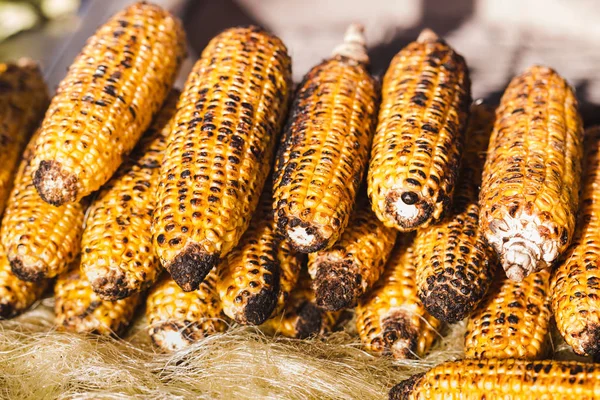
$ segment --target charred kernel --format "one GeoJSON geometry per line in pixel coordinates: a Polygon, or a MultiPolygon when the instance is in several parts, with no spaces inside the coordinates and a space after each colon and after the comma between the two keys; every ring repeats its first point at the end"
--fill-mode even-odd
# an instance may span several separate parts
{"type": "Polygon", "coordinates": [[[84,215],[88,200],[57,207],[53,206],[43,201],[37,193],[31,177],[32,167],[31,163],[36,138],[39,134],[39,129],[28,144],[15,177],[14,186],[8,200],[1,225],[0,238],[12,267],[12,272],[21,279],[28,281],[39,281],[46,278],[52,278],[67,269],[69,264],[80,251],[84,215]]]}
{"type": "Polygon", "coordinates": [[[382,87],[382,103],[379,111],[378,126],[374,137],[368,174],[368,189],[373,208],[379,218],[388,226],[405,231],[412,230],[440,221],[449,210],[458,171],[471,98],[470,91],[470,81],[466,64],[463,58],[433,32],[425,29],[418,39],[399,52],[392,61],[384,77],[382,87]]]}
{"type": "Polygon", "coordinates": [[[3,212],[13,184],[14,175],[18,169],[20,157],[32,134],[42,118],[49,101],[48,91],[39,66],[34,62],[28,59],[22,59],[14,63],[0,63],[0,125],[2,129],[0,133],[0,152],[2,156],[2,163],[0,167],[0,215],[3,212]]]}
{"type": "Polygon", "coordinates": [[[77,259],[68,271],[62,273],[57,279],[54,287],[55,299],[55,321],[58,329],[80,333],[93,333],[101,335],[121,335],[133,319],[134,313],[142,297],[137,293],[125,299],[114,301],[102,300],[92,289],[91,285],[80,272],[80,265],[77,259]]]}
{"type": "Polygon", "coordinates": [[[160,183],[157,193],[157,207],[152,228],[155,236],[155,249],[163,266],[169,271],[174,280],[186,290],[195,290],[209,271],[236,246],[246,229],[256,207],[270,167],[277,135],[284,122],[291,85],[291,64],[285,45],[276,37],[256,27],[230,28],[211,40],[189,76],[179,102],[178,110],[173,120],[170,138],[160,172],[160,183]],[[273,74],[273,82],[266,80],[256,84],[240,86],[235,79],[250,77],[256,66],[262,75],[273,74]],[[164,227],[168,224],[185,225],[192,215],[194,228],[184,233],[175,229],[169,233],[164,227]],[[247,106],[241,114],[239,108],[226,105],[230,101],[252,103],[252,112],[247,106]],[[178,187],[187,187],[195,195],[187,194],[184,200],[179,200],[176,192],[178,187]],[[222,127],[232,127],[238,137],[233,145],[235,136],[231,134],[216,134],[222,127]],[[182,182],[181,173],[188,170],[191,178],[182,182]],[[254,157],[256,150],[263,156],[261,160],[254,157]],[[204,119],[203,123],[193,122],[200,117],[204,119]],[[172,207],[169,212],[164,209],[168,204],[172,207]],[[162,243],[157,240],[162,234],[164,239],[162,243]],[[172,241],[174,235],[178,235],[176,243],[172,241]],[[223,80],[222,75],[232,79],[223,80]]]}
{"type": "Polygon", "coordinates": [[[545,356],[548,348],[548,333],[551,315],[550,304],[550,273],[546,269],[532,274],[519,283],[505,277],[504,272],[500,269],[495,278],[494,283],[482,301],[469,318],[465,338],[465,353],[467,358],[503,358],[540,359],[545,356]],[[515,308],[515,302],[521,306],[515,308]]]}
{"type": "Polygon", "coordinates": [[[519,281],[534,271],[551,266],[565,250],[573,234],[580,187],[583,131],[575,94],[566,81],[552,69],[534,65],[512,80],[505,92],[496,113],[496,120],[487,154],[480,196],[480,227],[488,243],[494,247],[509,278],[519,281]],[[524,108],[524,113],[512,114],[515,108],[524,108]],[[530,168],[538,164],[543,168],[530,168]],[[567,240],[560,233],[564,230],[567,240]]]}
{"type": "Polygon", "coordinates": [[[494,111],[490,108],[480,104],[471,106],[471,114],[466,135],[466,143],[459,177],[453,197],[453,204],[446,219],[437,224],[428,226],[417,231],[414,245],[417,256],[416,263],[416,279],[419,297],[428,311],[437,318],[448,323],[458,322],[468,316],[481,300],[491,284],[495,267],[493,255],[487,246],[478,225],[479,208],[478,203],[478,194],[485,155],[494,121],[494,111]],[[444,282],[438,279],[443,276],[444,282]]]}
{"type": "Polygon", "coordinates": [[[563,257],[560,265],[555,269],[552,279],[552,308],[559,332],[576,353],[582,355],[600,355],[600,273],[598,269],[598,260],[600,260],[600,239],[598,235],[600,227],[600,128],[594,127],[587,131],[585,137],[585,157],[581,196],[581,204],[573,242],[563,257]]]}
{"type": "Polygon", "coordinates": [[[185,36],[180,20],[158,6],[144,2],[138,2],[117,13],[95,32],[71,66],[67,75],[60,84],[40,129],[41,134],[36,143],[36,152],[32,172],[35,176],[34,183],[41,197],[51,204],[60,205],[77,201],[98,189],[107,182],[150,124],[154,115],[160,108],[177,74],[186,52],[185,36]],[[119,27],[122,20],[137,21],[126,28],[119,27]],[[112,34],[120,29],[124,33],[117,37],[112,34]],[[63,146],[65,140],[71,141],[72,145],[63,146]],[[111,88],[109,93],[105,92],[107,87],[111,88]],[[100,67],[99,73],[92,74],[100,67]]]}
{"type": "Polygon", "coordinates": [[[415,254],[413,244],[413,236],[409,234],[399,235],[397,243],[387,263],[383,274],[374,287],[366,296],[360,299],[356,312],[356,320],[357,330],[363,344],[368,351],[378,354],[390,354],[399,359],[420,357],[427,353],[434,341],[439,335],[437,329],[441,327],[441,322],[428,314],[418,297],[415,279],[415,254]]]}
{"type": "Polygon", "coordinates": [[[442,363],[425,373],[419,374],[401,382],[392,388],[389,393],[389,400],[419,400],[445,398],[450,399],[464,399],[507,398],[515,400],[544,399],[558,398],[567,399],[590,400],[598,398],[599,391],[600,371],[597,364],[566,361],[545,360],[534,364],[530,361],[510,359],[491,359],[482,361],[466,360],[442,363]]]}
{"type": "MultiPolygon", "coordinates": [[[[113,177],[102,189],[88,211],[81,245],[92,250],[81,255],[81,269],[91,284],[94,291],[104,300],[119,300],[146,289],[156,280],[160,271],[160,264],[150,247],[152,243],[151,226],[155,203],[154,194],[158,185],[158,169],[142,167],[151,164],[160,164],[170,130],[169,122],[175,111],[179,92],[174,90],[168,97],[163,107],[128,159],[121,165],[113,177]],[[132,189],[138,182],[149,182],[149,190],[140,193],[132,203],[121,203],[116,200],[130,201],[131,197],[122,193],[131,193],[132,189]],[[129,216],[122,224],[117,223],[124,214],[129,216]],[[141,261],[141,265],[137,266],[134,261],[141,261]],[[123,259],[123,254],[131,259],[123,259]]],[[[164,228],[169,231],[175,228],[175,224],[170,224],[170,229],[164,228]]]]}
{"type": "Polygon", "coordinates": [[[378,95],[376,82],[367,70],[368,60],[362,28],[353,24],[348,30],[343,44],[335,49],[332,56],[310,70],[299,87],[277,157],[275,179],[275,218],[281,233],[297,251],[307,253],[329,248],[337,241],[348,223],[360,183],[367,165],[368,157],[375,126],[378,95]],[[319,88],[320,95],[315,91],[315,87],[319,88]]]}
{"type": "Polygon", "coordinates": [[[378,220],[370,208],[365,194],[363,193],[349,222],[340,239],[329,249],[309,254],[309,272],[313,280],[313,289],[315,293],[317,305],[325,310],[334,311],[341,310],[355,305],[358,298],[368,292],[379,278],[383,272],[385,264],[394,246],[397,231],[392,228],[385,227],[383,223],[378,220]]]}
{"type": "Polygon", "coordinates": [[[146,316],[148,323],[148,331],[154,343],[164,351],[175,351],[186,347],[209,334],[223,331],[228,327],[215,288],[217,275],[214,269],[207,276],[197,290],[185,292],[166,273],[150,292],[146,302],[146,316]]]}

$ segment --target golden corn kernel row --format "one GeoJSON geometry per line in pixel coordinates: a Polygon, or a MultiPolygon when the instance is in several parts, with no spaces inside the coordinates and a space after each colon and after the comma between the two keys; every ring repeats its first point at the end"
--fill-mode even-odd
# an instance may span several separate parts
{"type": "Polygon", "coordinates": [[[296,250],[303,252],[313,252],[328,248],[336,243],[348,223],[358,189],[366,167],[376,120],[378,89],[374,79],[367,70],[368,60],[362,26],[350,25],[343,44],[336,48],[332,56],[309,71],[298,89],[289,120],[277,158],[275,181],[275,217],[279,230],[296,250]]]}
{"type": "Polygon", "coordinates": [[[465,338],[465,353],[467,358],[497,358],[540,359],[546,355],[548,348],[548,332],[551,318],[550,301],[550,273],[545,269],[529,276],[519,283],[506,278],[503,271],[499,271],[493,285],[483,300],[469,318],[465,338]]]}
{"type": "Polygon", "coordinates": [[[322,335],[332,330],[336,324],[342,312],[340,311],[330,312],[323,310],[317,306],[314,292],[311,288],[311,279],[305,271],[301,273],[297,286],[291,292],[282,314],[275,316],[263,325],[286,337],[303,339],[309,337],[322,335]]]}
{"type": "Polygon", "coordinates": [[[480,195],[480,226],[487,241],[494,247],[509,278],[515,280],[521,280],[533,271],[550,266],[566,248],[573,236],[580,183],[582,152],[582,124],[575,95],[565,80],[552,69],[534,65],[512,80],[502,98],[489,146],[480,195]]]}
{"type": "Polygon", "coordinates": [[[415,254],[412,235],[401,235],[388,261],[383,275],[369,294],[360,300],[356,312],[356,320],[357,330],[363,344],[368,351],[379,354],[390,354],[399,359],[420,357],[426,354],[439,334],[438,330],[441,326],[441,322],[428,314],[418,297],[415,279],[415,254]]]}
{"type": "Polygon", "coordinates": [[[112,301],[103,300],[93,291],[90,282],[81,274],[79,260],[76,260],[68,271],[61,274],[57,279],[54,287],[55,299],[55,322],[59,329],[79,333],[93,333],[103,335],[121,335],[133,320],[134,312],[141,299],[141,295],[136,293],[122,300],[112,301]]]}
{"type": "Polygon", "coordinates": [[[526,400],[537,399],[591,400],[600,398],[600,368],[594,364],[588,364],[572,361],[530,361],[509,359],[505,360],[489,359],[491,360],[466,360],[442,363],[425,373],[419,374],[399,383],[390,390],[389,400],[430,400],[434,399],[455,400],[496,399],[526,400]]]}
{"type": "Polygon", "coordinates": [[[552,281],[552,308],[558,329],[565,340],[579,355],[600,355],[600,191],[600,127],[595,127],[586,132],[585,147],[586,153],[578,223],[572,244],[564,256],[561,264],[555,269],[552,281]]]}
{"type": "Polygon", "coordinates": [[[416,279],[419,297],[430,314],[443,321],[451,323],[459,321],[467,317],[483,297],[491,283],[495,267],[492,253],[487,246],[478,225],[479,208],[478,203],[479,186],[487,148],[494,121],[494,110],[480,103],[472,106],[459,178],[453,198],[453,204],[448,217],[439,223],[419,230],[416,235],[414,244],[416,255],[416,279]]]}
{"type": "Polygon", "coordinates": [[[82,250],[81,261],[82,271],[90,282],[94,291],[105,300],[118,300],[143,290],[155,282],[160,272],[160,263],[153,250],[151,230],[152,216],[155,206],[155,195],[158,184],[160,164],[170,131],[169,121],[175,112],[179,91],[172,91],[152,124],[130,156],[119,168],[111,179],[98,194],[89,209],[82,238],[82,250]]]}
{"type": "Polygon", "coordinates": [[[471,99],[469,74],[464,59],[433,32],[425,29],[415,42],[409,44],[394,57],[383,79],[382,100],[376,133],[374,137],[368,176],[368,189],[373,208],[379,219],[389,226],[405,231],[418,228],[440,220],[449,209],[458,173],[460,157],[471,99]]]}
{"type": "Polygon", "coordinates": [[[41,197],[46,201],[56,206],[79,200],[96,190],[110,178],[150,124],[154,115],[160,108],[174,81],[186,51],[185,35],[180,20],[158,6],[144,2],[138,2],[113,15],[89,40],[69,69],[67,75],[60,84],[47,112],[41,128],[41,134],[36,143],[36,154],[33,164],[34,183],[41,197]]]}
{"type": "Polygon", "coordinates": [[[291,62],[285,46],[280,39],[256,27],[228,29],[211,40],[187,80],[173,122],[173,128],[162,166],[153,227],[155,249],[163,265],[179,285],[186,291],[195,290],[211,269],[236,246],[247,227],[257,204],[272,161],[275,142],[285,117],[291,85],[291,62]]]}
{"type": "Polygon", "coordinates": [[[13,273],[23,280],[30,281],[38,281],[56,276],[67,269],[70,263],[79,253],[85,211],[88,201],[84,199],[76,203],[71,203],[56,207],[45,202],[40,198],[35,188],[31,177],[33,152],[36,138],[39,134],[39,129],[32,138],[25,151],[15,178],[15,182],[4,213],[0,233],[0,240],[5,249],[12,268],[13,273]]]}
{"type": "Polygon", "coordinates": [[[150,292],[146,304],[146,313],[149,334],[156,345],[164,351],[175,351],[186,347],[190,345],[209,334],[226,330],[227,324],[216,289],[217,272],[213,269],[203,281],[197,290],[185,292],[166,274],[150,292]]]}
{"type": "Polygon", "coordinates": [[[35,283],[23,281],[19,279],[13,274],[6,254],[2,246],[0,244],[0,320],[12,318],[27,310],[32,304],[40,298],[48,284],[47,280],[35,283]]]}
{"type": "Polygon", "coordinates": [[[382,274],[387,260],[394,247],[397,231],[392,228],[388,228],[374,215],[367,201],[361,198],[358,202],[349,223],[339,241],[329,249],[309,254],[308,259],[309,272],[313,280],[313,288],[318,306],[329,311],[341,310],[355,305],[358,298],[369,291],[382,274]]]}
{"type": "Polygon", "coordinates": [[[15,172],[18,168],[20,157],[29,139],[43,116],[49,101],[48,91],[39,66],[34,62],[28,59],[21,59],[14,63],[0,64],[0,152],[2,156],[2,163],[0,167],[0,215],[3,212],[12,187],[15,172]]]}

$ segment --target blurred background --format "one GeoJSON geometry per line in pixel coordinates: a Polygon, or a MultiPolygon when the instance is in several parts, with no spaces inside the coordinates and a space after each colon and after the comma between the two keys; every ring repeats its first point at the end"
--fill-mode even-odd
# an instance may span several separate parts
{"type": "MultiPolygon", "coordinates": [[[[533,63],[547,64],[565,76],[576,89],[582,103],[582,111],[587,124],[600,123],[600,23],[600,2],[595,0],[204,0],[153,0],[180,16],[185,23],[190,45],[190,56],[182,72],[184,76],[210,38],[227,27],[252,23],[261,25],[279,35],[287,45],[293,58],[294,78],[297,82],[309,68],[327,56],[341,39],[346,26],[355,20],[365,25],[374,74],[383,74],[392,56],[416,37],[422,28],[429,27],[445,38],[467,59],[473,83],[473,96],[496,103],[510,78],[533,63]]],[[[109,16],[134,0],[0,0],[0,60],[8,60],[27,56],[41,61],[50,86],[55,87],[86,40],[109,16]]]]}

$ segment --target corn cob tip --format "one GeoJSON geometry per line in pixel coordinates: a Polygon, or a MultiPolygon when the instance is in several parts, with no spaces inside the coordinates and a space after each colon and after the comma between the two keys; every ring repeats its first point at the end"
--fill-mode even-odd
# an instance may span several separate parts
{"type": "Polygon", "coordinates": [[[431,204],[424,199],[418,193],[411,191],[404,191],[400,193],[396,190],[391,190],[386,197],[386,213],[396,221],[402,229],[410,230],[424,223],[429,220],[433,212],[433,208],[431,204]]]}
{"type": "Polygon", "coordinates": [[[208,274],[219,261],[218,255],[205,253],[198,245],[193,244],[187,246],[180,252],[166,268],[175,282],[186,292],[197,290],[200,284],[208,274]]]}
{"type": "Polygon", "coordinates": [[[46,267],[41,263],[25,263],[18,257],[9,259],[11,270],[14,275],[21,280],[28,282],[39,282],[43,280],[46,276],[46,267]]]}
{"type": "Polygon", "coordinates": [[[422,333],[415,329],[415,325],[411,322],[411,315],[403,310],[397,310],[384,319],[382,325],[381,345],[383,348],[383,354],[390,354],[396,359],[415,359],[416,353],[419,337],[422,333]]]}
{"type": "Polygon", "coordinates": [[[364,25],[357,23],[350,24],[345,33],[343,42],[334,49],[332,55],[345,57],[353,61],[360,63],[367,64],[369,63],[369,59],[366,48],[366,41],[364,33],[364,25]]]}
{"type": "Polygon", "coordinates": [[[172,352],[189,347],[191,345],[203,336],[196,333],[197,329],[194,323],[183,325],[177,322],[169,321],[152,327],[150,331],[150,336],[155,345],[161,349],[172,352]]]}
{"type": "Polygon", "coordinates": [[[440,38],[434,31],[429,28],[426,28],[422,30],[417,39],[417,42],[421,43],[438,41],[441,39],[440,38]]]}
{"type": "Polygon", "coordinates": [[[422,379],[425,373],[420,373],[413,376],[395,385],[389,392],[389,400],[405,400],[409,398],[420,379],[422,379]]]}
{"type": "Polygon", "coordinates": [[[320,250],[328,244],[327,239],[322,236],[317,229],[308,224],[304,224],[295,226],[285,227],[285,221],[280,219],[278,226],[281,230],[282,225],[286,231],[286,235],[289,240],[290,244],[295,251],[303,253],[312,253],[320,250]]]}
{"type": "MultiPolygon", "coordinates": [[[[0,320],[13,318],[12,317],[16,314],[16,311],[12,304],[4,303],[5,302],[0,302],[0,320]]],[[[0,299],[0,301],[4,301],[2,300],[0,299]]]]}
{"type": "Polygon", "coordinates": [[[338,311],[352,306],[360,294],[360,275],[350,272],[347,266],[327,263],[319,263],[317,275],[313,281],[313,289],[315,293],[316,301],[317,305],[322,309],[329,311],[338,311]]]}
{"type": "Polygon", "coordinates": [[[578,339],[582,352],[574,351],[578,354],[583,355],[590,355],[594,357],[595,362],[600,362],[600,325],[588,322],[587,325],[579,335],[578,339]]]}
{"type": "Polygon", "coordinates": [[[253,295],[246,300],[246,305],[243,309],[243,312],[234,314],[233,319],[238,323],[245,325],[259,325],[265,322],[272,314],[277,304],[279,292],[263,289],[258,294],[253,295]]]}
{"type": "Polygon", "coordinates": [[[92,277],[88,272],[87,277],[91,284],[93,290],[102,300],[113,301],[121,300],[130,296],[137,291],[133,289],[122,284],[125,278],[124,274],[92,277]]]}
{"type": "Polygon", "coordinates": [[[44,160],[40,162],[38,169],[34,172],[33,181],[35,187],[38,193],[43,200],[48,203],[55,206],[60,206],[65,203],[75,201],[77,197],[77,179],[74,175],[66,173],[62,168],[60,163],[53,161],[48,161],[44,160]]]}
{"type": "Polygon", "coordinates": [[[300,308],[298,312],[298,320],[296,324],[296,338],[303,339],[316,335],[320,333],[322,325],[323,312],[314,304],[308,301],[306,301],[300,308]]]}
{"type": "Polygon", "coordinates": [[[469,296],[456,296],[457,290],[451,286],[441,285],[437,285],[431,290],[424,292],[419,290],[418,296],[428,313],[437,319],[449,323],[455,323],[460,321],[467,317],[474,307],[474,300],[469,296]]]}

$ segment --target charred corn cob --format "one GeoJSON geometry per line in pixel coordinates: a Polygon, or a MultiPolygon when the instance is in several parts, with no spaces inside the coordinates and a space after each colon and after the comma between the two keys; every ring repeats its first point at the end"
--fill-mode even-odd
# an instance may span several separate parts
{"type": "Polygon", "coordinates": [[[551,265],[566,248],[571,240],[574,229],[581,173],[582,145],[582,126],[575,95],[565,80],[549,67],[533,66],[511,81],[502,98],[489,146],[480,195],[480,227],[487,240],[497,252],[508,277],[514,280],[521,280],[532,272],[551,265]]]}
{"type": "Polygon", "coordinates": [[[287,337],[304,339],[312,336],[321,335],[332,330],[341,315],[341,311],[329,312],[321,309],[316,305],[316,301],[314,293],[311,287],[310,277],[304,271],[301,275],[297,285],[291,292],[289,298],[284,308],[283,314],[276,316],[268,321],[263,325],[287,337]]]}
{"type": "Polygon", "coordinates": [[[151,291],[147,300],[146,316],[147,316],[149,333],[153,341],[157,346],[166,351],[174,351],[188,346],[200,339],[212,333],[224,331],[227,327],[225,316],[222,312],[222,307],[215,288],[217,275],[214,269],[200,285],[199,289],[189,292],[184,292],[167,274],[151,291]]]}
{"type": "Polygon", "coordinates": [[[336,242],[348,223],[358,189],[366,167],[376,119],[377,103],[377,89],[375,81],[367,70],[368,60],[361,25],[351,25],[346,34],[344,43],[334,50],[332,57],[312,69],[305,77],[297,93],[282,145],[278,152],[275,181],[275,219],[280,232],[298,252],[313,252],[328,248],[336,242]]]}
{"type": "Polygon", "coordinates": [[[281,261],[290,265],[298,263],[293,260],[281,260],[287,258],[298,258],[295,254],[289,251],[289,246],[281,245],[282,238],[276,233],[272,205],[273,201],[271,184],[267,183],[260,199],[258,207],[252,219],[248,228],[242,237],[239,244],[226,257],[227,261],[222,263],[219,273],[220,277],[217,287],[225,314],[240,324],[260,325],[270,317],[277,305],[280,292],[281,270],[281,261]]]}
{"type": "Polygon", "coordinates": [[[469,75],[464,59],[433,32],[425,29],[416,41],[410,44],[396,55],[384,77],[382,91],[382,98],[377,129],[374,139],[368,176],[368,189],[375,214],[387,225],[404,231],[415,229],[440,220],[449,209],[458,172],[460,157],[471,97],[469,75]]]}
{"type": "Polygon", "coordinates": [[[127,297],[148,287],[156,280],[160,271],[160,264],[152,248],[152,236],[150,230],[155,203],[155,194],[158,183],[159,169],[169,133],[169,120],[174,115],[179,92],[174,90],[169,96],[153,123],[129,158],[119,168],[116,173],[100,192],[90,207],[83,232],[81,262],[82,270],[91,284],[94,291],[104,300],[117,300],[127,297]]]}
{"type": "Polygon", "coordinates": [[[36,155],[33,163],[34,183],[40,195],[46,202],[57,205],[76,201],[96,190],[107,181],[132,149],[164,101],[173,83],[185,54],[185,37],[183,29],[178,19],[156,5],[139,2],[116,14],[91,37],[70,68],[66,77],[60,84],[42,124],[41,134],[36,143],[36,155]]]}
{"type": "Polygon", "coordinates": [[[21,59],[16,63],[0,64],[0,152],[3,158],[0,168],[0,215],[3,211],[13,183],[14,174],[18,168],[20,156],[30,137],[41,119],[49,101],[48,91],[39,67],[35,62],[27,59],[21,59]]]}
{"type": "Polygon", "coordinates": [[[541,361],[530,361],[509,359],[505,360],[489,359],[491,360],[465,360],[445,363],[437,366],[425,373],[419,374],[399,383],[390,390],[389,400],[431,399],[460,400],[484,399],[489,398],[500,399],[523,400],[537,399],[590,400],[600,398],[600,368],[596,365],[577,362],[541,361]]]}
{"type": "Polygon", "coordinates": [[[235,247],[249,223],[257,204],[272,161],[275,140],[283,122],[288,103],[291,75],[290,59],[285,46],[278,38],[256,27],[227,29],[210,42],[188,78],[174,118],[172,134],[163,161],[153,226],[155,247],[162,264],[184,291],[195,290],[210,270],[235,247]]]}
{"type": "Polygon", "coordinates": [[[493,110],[483,105],[473,105],[471,109],[471,114],[466,136],[466,143],[459,178],[457,183],[450,215],[440,223],[422,229],[417,232],[414,244],[416,255],[416,279],[419,297],[428,312],[440,320],[452,323],[464,319],[480,301],[489,287],[493,276],[495,263],[491,260],[492,255],[478,227],[479,208],[478,203],[478,193],[485,156],[494,120],[493,110]]]}
{"type": "Polygon", "coordinates": [[[428,314],[417,296],[417,290],[415,280],[415,257],[411,234],[399,238],[387,264],[383,275],[369,294],[361,299],[356,310],[356,318],[357,330],[363,344],[369,351],[379,354],[390,354],[399,359],[419,357],[425,354],[439,335],[437,330],[441,325],[440,321],[428,314]]]}
{"type": "Polygon", "coordinates": [[[372,287],[382,274],[385,264],[393,249],[397,233],[393,228],[387,228],[373,213],[367,201],[361,199],[351,218],[350,222],[340,239],[332,248],[314,253],[309,254],[308,261],[309,272],[313,280],[313,289],[315,293],[317,305],[325,310],[334,311],[354,306],[358,298],[364,294],[372,287]]]}
{"type": "Polygon", "coordinates": [[[28,145],[16,175],[13,189],[8,200],[1,227],[0,238],[5,249],[14,274],[24,281],[39,281],[45,278],[53,278],[68,268],[69,264],[79,253],[82,230],[87,199],[75,203],[71,203],[58,207],[53,206],[43,201],[38,195],[31,179],[33,151],[35,141],[39,133],[39,129],[28,145]]]}
{"type": "MultiPolygon", "coordinates": [[[[529,276],[520,282],[515,282],[502,276],[498,276],[485,298],[469,318],[465,339],[465,353],[467,358],[500,358],[539,359],[546,355],[548,340],[548,333],[551,315],[550,304],[550,273],[545,269],[529,276]]],[[[502,270],[498,275],[503,275],[502,270]]]]}
{"type": "Polygon", "coordinates": [[[586,155],[579,218],[573,242],[563,258],[562,264],[555,270],[552,280],[552,308],[559,331],[567,343],[572,346],[575,352],[581,355],[600,355],[600,187],[600,127],[596,127],[587,131],[585,143],[586,155]]]}
{"type": "Polygon", "coordinates": [[[103,300],[93,291],[90,282],[81,274],[79,260],[75,260],[70,269],[60,275],[56,281],[54,289],[55,295],[55,321],[59,329],[80,333],[93,333],[101,335],[121,335],[132,321],[136,307],[140,302],[141,297],[139,293],[135,293],[129,297],[118,301],[109,301],[103,300]]]}
{"type": "Polygon", "coordinates": [[[0,246],[0,319],[8,319],[17,316],[26,310],[36,301],[40,298],[47,286],[47,281],[45,280],[38,283],[33,283],[20,280],[13,274],[6,254],[2,246],[0,246]]]}

